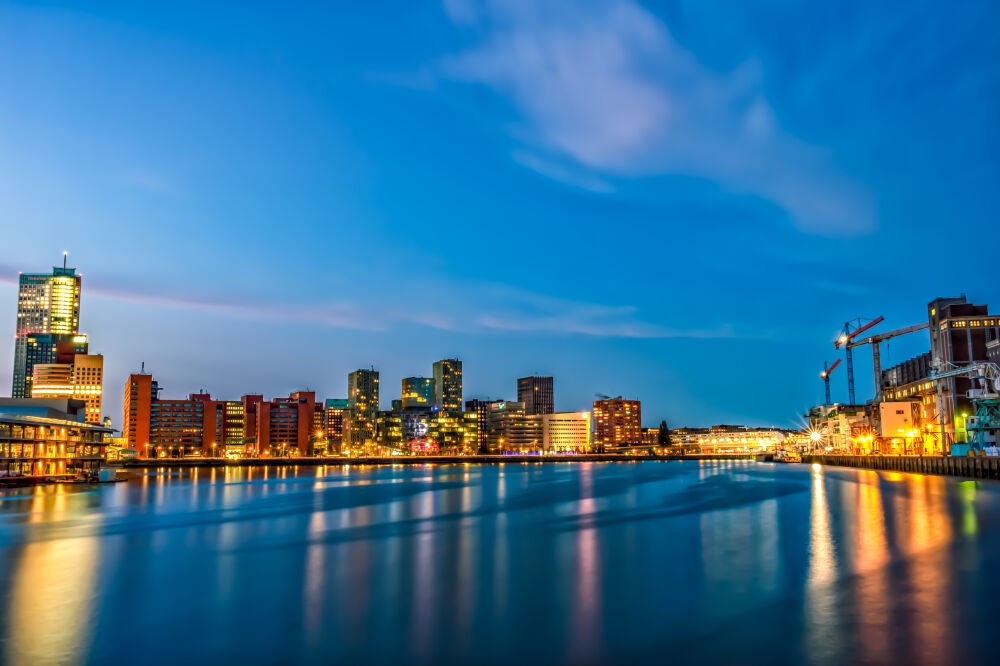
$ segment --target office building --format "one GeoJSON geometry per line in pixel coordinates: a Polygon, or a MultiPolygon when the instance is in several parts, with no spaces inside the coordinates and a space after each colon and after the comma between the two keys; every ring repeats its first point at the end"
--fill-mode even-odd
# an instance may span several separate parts
{"type": "Polygon", "coordinates": [[[434,403],[435,383],[433,379],[421,377],[409,377],[402,380],[402,409],[423,408],[430,408],[434,403]]]}
{"type": "Polygon", "coordinates": [[[201,392],[189,395],[187,399],[165,399],[160,396],[161,388],[149,373],[131,374],[125,388],[123,411],[123,437],[128,447],[135,449],[140,457],[179,457],[194,455],[217,458],[227,451],[242,451],[251,456],[311,455],[315,443],[323,434],[316,427],[317,412],[322,421],[322,409],[316,410],[315,393],[306,391],[294,392],[287,397],[267,401],[258,395],[245,395],[238,401],[213,399],[209,393],[201,392]]]}
{"type": "Polygon", "coordinates": [[[72,364],[75,354],[87,354],[89,348],[86,334],[27,333],[23,340],[15,341],[15,350],[19,346],[23,353],[23,361],[21,366],[15,365],[15,374],[23,378],[21,385],[22,390],[27,390],[26,394],[18,397],[31,397],[34,371],[35,366],[53,364],[72,364]]]}
{"type": "Polygon", "coordinates": [[[531,415],[553,413],[554,407],[553,376],[530,376],[517,379],[517,401],[524,404],[526,414],[531,415]]]}
{"type": "Polygon", "coordinates": [[[458,359],[444,359],[436,362],[432,365],[434,392],[433,402],[440,410],[449,411],[460,411],[462,407],[463,386],[462,371],[462,362],[458,359]]]}
{"type": "Polygon", "coordinates": [[[337,453],[341,452],[348,433],[349,412],[347,399],[326,399],[324,404],[325,412],[325,433],[328,443],[328,451],[337,453]]]}
{"type": "Polygon", "coordinates": [[[374,444],[375,426],[379,408],[379,373],[373,369],[360,369],[348,374],[348,408],[350,412],[349,433],[349,439],[352,449],[359,449],[374,444]]]}
{"type": "Polygon", "coordinates": [[[31,396],[31,369],[29,365],[29,335],[54,336],[44,338],[43,344],[54,345],[60,343],[69,343],[79,332],[79,321],[81,278],[74,268],[65,267],[65,254],[63,268],[53,267],[52,274],[20,274],[19,279],[12,390],[12,396],[16,398],[26,398],[31,396]]]}
{"type": "Polygon", "coordinates": [[[103,381],[103,355],[75,354],[70,363],[37,364],[33,367],[32,398],[70,398],[82,400],[86,403],[86,421],[95,424],[101,424],[103,381]]]}
{"type": "Polygon", "coordinates": [[[477,452],[479,438],[476,412],[447,412],[424,407],[399,411],[381,411],[377,419],[377,441],[382,453],[393,452],[423,454],[470,455],[477,452]]]}
{"type": "Polygon", "coordinates": [[[223,404],[204,393],[190,395],[188,399],[169,400],[159,398],[160,387],[150,374],[139,373],[130,375],[126,383],[123,404],[122,435],[129,448],[136,450],[139,457],[181,457],[193,455],[214,456],[220,454],[224,441],[225,421],[223,404]]]}
{"type": "Polygon", "coordinates": [[[536,452],[543,448],[543,425],[540,415],[527,415],[524,403],[520,402],[496,401],[488,404],[488,412],[486,422],[486,442],[487,452],[491,454],[536,452]]]}
{"type": "Polygon", "coordinates": [[[477,449],[478,453],[485,454],[489,452],[487,437],[489,422],[490,406],[498,402],[506,402],[502,400],[497,401],[473,399],[465,402],[465,412],[476,413],[477,429],[477,449]]]}
{"type": "Polygon", "coordinates": [[[106,443],[104,439],[114,433],[110,428],[86,422],[86,406],[84,402],[72,399],[1,398],[0,403],[0,476],[43,476],[96,474],[104,458],[106,443]]]}
{"type": "Polygon", "coordinates": [[[538,416],[542,423],[542,450],[547,453],[586,453],[591,451],[591,412],[555,412],[538,416]]]}
{"type": "Polygon", "coordinates": [[[626,400],[619,396],[615,398],[600,399],[593,402],[593,424],[594,430],[593,443],[599,452],[610,448],[619,447],[635,446],[642,443],[641,413],[640,400],[626,400]]]}
{"type": "Polygon", "coordinates": [[[224,418],[223,431],[223,441],[227,452],[244,453],[246,448],[245,421],[245,407],[242,400],[221,400],[224,418]]]}
{"type": "Polygon", "coordinates": [[[259,455],[282,456],[290,455],[313,456],[315,441],[322,436],[322,428],[317,428],[315,392],[310,391],[292,392],[287,398],[277,398],[270,401],[262,401],[256,404],[256,441],[253,449],[259,455]]]}

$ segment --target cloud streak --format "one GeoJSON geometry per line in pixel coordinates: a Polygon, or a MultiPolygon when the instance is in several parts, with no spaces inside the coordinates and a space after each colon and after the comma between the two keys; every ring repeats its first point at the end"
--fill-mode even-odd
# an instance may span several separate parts
{"type": "Polygon", "coordinates": [[[487,86],[509,100],[521,118],[512,132],[523,146],[513,156],[519,163],[551,178],[597,191],[611,191],[608,179],[677,174],[709,179],[735,194],[757,196],[781,207],[800,231],[825,235],[856,235],[871,232],[877,224],[870,195],[834,169],[825,150],[807,144],[783,131],[763,91],[760,68],[752,59],[732,73],[720,74],[703,67],[692,54],[680,47],[660,20],[631,0],[615,0],[607,3],[515,0],[447,0],[444,9],[455,25],[471,38],[469,47],[442,59],[437,70],[442,79],[487,86]]]}
{"type": "MultiPolygon", "coordinates": [[[[712,329],[694,329],[672,328],[645,321],[638,316],[638,308],[628,305],[607,305],[554,297],[527,291],[501,284],[427,285],[427,292],[439,295],[433,307],[412,308],[412,302],[393,303],[390,298],[379,298],[380,305],[344,301],[336,302],[290,303],[262,300],[244,301],[237,298],[224,298],[208,293],[189,294],[176,291],[153,291],[135,287],[108,286],[100,280],[88,281],[85,290],[88,298],[135,305],[206,313],[212,316],[248,321],[313,323],[331,327],[367,331],[386,331],[397,325],[417,325],[440,330],[457,332],[532,333],[617,338],[727,338],[738,337],[728,325],[712,329]]],[[[16,284],[16,271],[4,270],[0,274],[0,283],[16,284]]]]}

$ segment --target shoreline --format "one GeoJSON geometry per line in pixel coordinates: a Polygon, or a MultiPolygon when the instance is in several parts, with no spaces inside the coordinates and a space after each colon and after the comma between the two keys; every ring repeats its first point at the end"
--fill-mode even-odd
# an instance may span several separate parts
{"type": "Polygon", "coordinates": [[[580,454],[576,455],[501,455],[453,456],[419,456],[328,458],[321,457],[279,458],[248,458],[232,460],[220,458],[142,459],[119,462],[113,466],[128,468],[170,467],[259,467],[312,466],[381,465],[466,464],[512,464],[594,462],[628,462],[686,460],[716,461],[755,460],[752,454],[657,455],[639,456],[616,454],[580,454]]]}

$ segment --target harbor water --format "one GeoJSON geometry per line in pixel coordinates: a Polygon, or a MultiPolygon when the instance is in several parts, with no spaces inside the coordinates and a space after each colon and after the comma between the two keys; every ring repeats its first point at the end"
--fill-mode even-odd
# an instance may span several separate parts
{"type": "Polygon", "coordinates": [[[894,472],[740,461],[314,467],[139,469],[128,482],[95,486],[53,485],[0,491],[0,662],[7,664],[118,663],[165,664],[382,662],[455,663],[755,663],[755,654],[772,663],[990,663],[994,658],[1000,600],[1000,483],[894,472]]]}

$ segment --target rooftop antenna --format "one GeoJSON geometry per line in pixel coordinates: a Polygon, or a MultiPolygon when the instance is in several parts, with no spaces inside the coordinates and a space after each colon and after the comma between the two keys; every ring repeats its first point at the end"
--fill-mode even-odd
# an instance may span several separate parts
{"type": "Polygon", "coordinates": [[[144,365],[144,360],[141,364],[141,367],[140,374],[145,374],[144,365]]]}
{"type": "Polygon", "coordinates": [[[64,261],[63,265],[64,271],[67,267],[67,261],[68,253],[69,252],[65,251],[63,253],[63,257],[64,261]]]}

